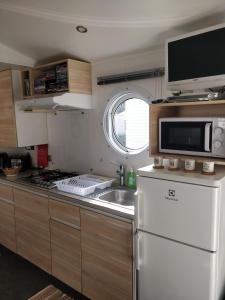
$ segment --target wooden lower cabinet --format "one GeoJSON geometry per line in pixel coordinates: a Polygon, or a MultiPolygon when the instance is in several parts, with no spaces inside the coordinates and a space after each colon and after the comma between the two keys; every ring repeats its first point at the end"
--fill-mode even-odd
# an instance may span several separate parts
{"type": "Polygon", "coordinates": [[[15,252],[16,250],[16,245],[15,226],[15,214],[13,198],[13,191],[12,187],[2,184],[0,184],[0,244],[15,252]]]}
{"type": "Polygon", "coordinates": [[[19,254],[39,267],[49,273],[51,273],[51,258],[50,235],[50,220],[48,206],[48,198],[46,197],[29,192],[23,191],[18,189],[14,189],[15,212],[16,226],[17,250],[18,254],[19,254]]]}
{"type": "Polygon", "coordinates": [[[81,293],[81,249],[80,234],[80,230],[76,229],[72,227],[56,221],[51,220],[51,238],[52,260],[52,273],[54,276],[81,293]]]}
{"type": "Polygon", "coordinates": [[[12,251],[16,252],[16,245],[15,226],[14,203],[4,202],[6,201],[0,199],[0,244],[1,244],[6,247],[12,251]]]}
{"type": "Polygon", "coordinates": [[[81,211],[81,234],[82,256],[82,293],[93,300],[131,300],[133,295],[133,264],[132,241],[132,224],[90,211],[83,209],[81,211]]]}
{"type": "Polygon", "coordinates": [[[92,300],[133,300],[133,235],[132,224],[124,221],[85,209],[81,209],[73,205],[63,203],[35,193],[14,188],[14,190],[10,187],[2,187],[0,183],[0,243],[15,252],[22,256],[34,264],[88,297],[92,300]]]}

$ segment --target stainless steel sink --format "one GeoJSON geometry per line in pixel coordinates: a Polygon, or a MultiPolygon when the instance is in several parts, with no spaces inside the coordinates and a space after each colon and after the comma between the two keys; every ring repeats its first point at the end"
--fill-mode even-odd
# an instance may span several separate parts
{"type": "Polygon", "coordinates": [[[114,189],[104,193],[103,195],[99,196],[99,199],[102,200],[125,206],[134,206],[134,202],[137,197],[134,191],[130,190],[122,189],[114,189]]]}

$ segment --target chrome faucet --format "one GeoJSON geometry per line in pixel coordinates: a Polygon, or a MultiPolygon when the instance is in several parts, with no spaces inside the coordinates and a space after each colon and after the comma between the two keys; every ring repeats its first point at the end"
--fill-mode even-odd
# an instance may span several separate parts
{"type": "Polygon", "coordinates": [[[119,176],[119,184],[121,187],[125,186],[125,166],[122,164],[116,163],[118,162],[111,161],[111,164],[115,165],[119,167],[119,171],[118,169],[116,172],[119,176]]]}
{"type": "Polygon", "coordinates": [[[120,186],[125,186],[125,169],[124,165],[120,164],[119,166],[119,170],[117,170],[117,174],[119,174],[119,180],[120,186]]]}

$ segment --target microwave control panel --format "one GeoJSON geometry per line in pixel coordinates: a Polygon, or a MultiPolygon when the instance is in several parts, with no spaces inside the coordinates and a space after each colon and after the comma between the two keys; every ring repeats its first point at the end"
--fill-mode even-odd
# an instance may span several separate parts
{"type": "Polygon", "coordinates": [[[213,155],[220,157],[225,157],[225,123],[224,119],[218,119],[218,121],[213,124],[212,141],[212,149],[213,155]]]}

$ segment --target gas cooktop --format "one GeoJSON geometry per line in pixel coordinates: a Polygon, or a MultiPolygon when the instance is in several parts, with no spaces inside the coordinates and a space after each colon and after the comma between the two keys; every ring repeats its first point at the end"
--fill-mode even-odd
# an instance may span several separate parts
{"type": "Polygon", "coordinates": [[[76,172],[67,172],[61,171],[57,169],[58,170],[43,170],[32,173],[31,175],[26,177],[20,178],[23,182],[28,183],[32,185],[44,188],[50,189],[55,187],[56,186],[54,183],[55,181],[64,179],[80,175],[76,172]]]}

